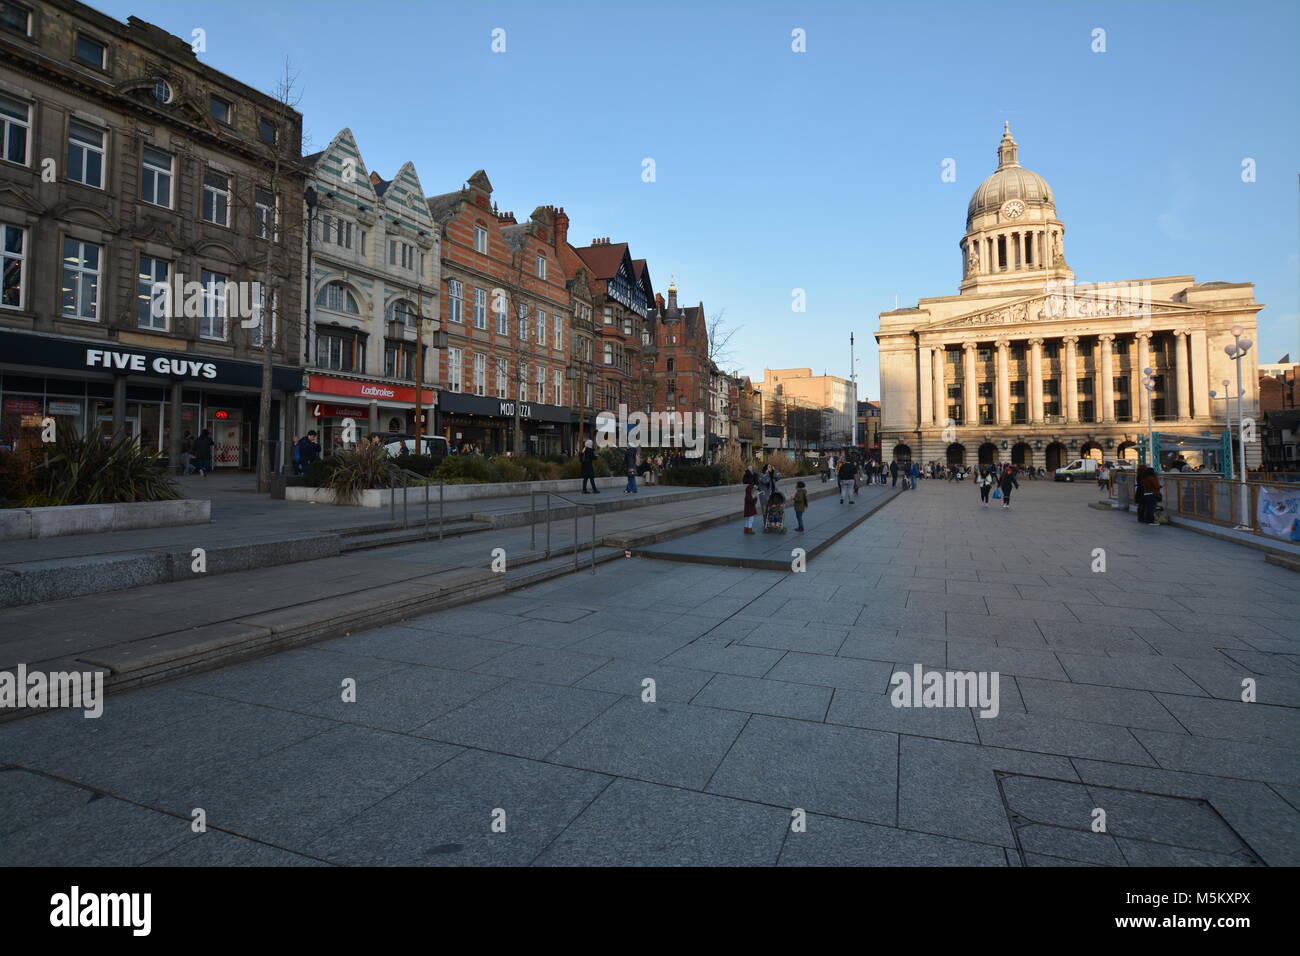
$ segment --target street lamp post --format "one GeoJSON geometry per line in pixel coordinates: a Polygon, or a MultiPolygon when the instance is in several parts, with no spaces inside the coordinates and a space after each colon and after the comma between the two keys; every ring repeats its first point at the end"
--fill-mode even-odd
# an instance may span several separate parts
{"type": "Polygon", "coordinates": [[[1153,437],[1152,394],[1155,387],[1155,381],[1152,374],[1152,368],[1144,368],[1141,383],[1146,392],[1147,444],[1147,451],[1148,465],[1159,473],[1158,462],[1155,461],[1155,453],[1153,437]]]}
{"type": "MultiPolygon", "coordinates": [[[[416,454],[424,454],[424,441],[428,434],[428,429],[424,420],[424,342],[423,323],[426,318],[422,312],[422,288],[417,293],[416,311],[413,316],[416,324],[417,339],[416,360],[416,369],[415,439],[414,446],[416,454]]],[[[448,332],[440,329],[432,332],[430,345],[432,349],[445,350],[448,345],[448,332]]]]}
{"type": "Polygon", "coordinates": [[[1224,347],[1224,352],[1236,363],[1238,392],[1237,401],[1238,437],[1240,449],[1240,523],[1236,526],[1238,530],[1251,530],[1248,514],[1249,494],[1247,483],[1244,419],[1242,409],[1242,399],[1244,392],[1242,385],[1242,360],[1253,345],[1251,340],[1243,336],[1244,328],[1239,325],[1230,329],[1234,339],[1233,344],[1224,347]]]}

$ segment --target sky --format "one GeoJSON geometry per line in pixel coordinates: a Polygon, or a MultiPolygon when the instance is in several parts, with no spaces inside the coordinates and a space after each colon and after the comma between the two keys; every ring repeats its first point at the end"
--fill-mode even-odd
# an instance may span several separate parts
{"type": "Polygon", "coordinates": [[[726,366],[760,378],[764,367],[803,367],[847,378],[854,335],[860,398],[880,395],[875,333],[880,312],[958,291],[966,206],[972,192],[994,170],[1003,121],[1010,121],[1023,165],[1043,176],[1054,190],[1069,263],[1081,283],[1191,274],[1198,281],[1252,282],[1261,303],[1258,361],[1300,360],[1300,7],[1294,0],[1074,2],[874,3],[850,0],[587,2],[564,0],[368,0],[97,0],[91,5],[120,19],[134,15],[188,39],[196,27],[206,33],[205,63],[269,92],[290,64],[305,119],[305,153],[324,148],[344,126],[353,130],[368,167],[389,178],[410,159],[428,196],[457,189],[477,168],[488,171],[499,207],[525,219],[538,204],[565,206],[575,246],[606,235],[646,259],[657,292],[675,276],[682,304],[701,303],[735,332],[726,366]],[[945,160],[955,161],[956,181],[942,179],[945,160]],[[795,290],[803,290],[807,311],[794,312],[795,290]],[[1254,182],[1242,181],[1245,161],[1253,160],[1254,182]],[[804,52],[793,51],[795,30],[803,30],[804,52]]]}

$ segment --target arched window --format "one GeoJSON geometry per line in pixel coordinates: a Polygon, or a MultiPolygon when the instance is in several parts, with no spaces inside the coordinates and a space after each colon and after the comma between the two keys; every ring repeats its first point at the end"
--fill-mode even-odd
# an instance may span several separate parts
{"type": "Polygon", "coordinates": [[[417,311],[413,303],[406,300],[399,299],[389,303],[386,312],[386,320],[390,322],[397,321],[408,327],[414,327],[417,311]]]}
{"type": "Polygon", "coordinates": [[[330,310],[352,314],[359,315],[359,309],[356,299],[343,283],[335,281],[330,283],[321,289],[317,297],[317,305],[330,310]]]}

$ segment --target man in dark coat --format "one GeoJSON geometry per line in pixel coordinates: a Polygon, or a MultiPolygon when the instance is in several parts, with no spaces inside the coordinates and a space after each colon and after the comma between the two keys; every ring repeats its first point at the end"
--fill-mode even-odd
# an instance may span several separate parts
{"type": "Polygon", "coordinates": [[[584,442],[584,447],[580,455],[580,459],[582,483],[582,494],[588,493],[587,486],[589,481],[591,485],[591,493],[599,493],[595,480],[595,455],[592,441],[589,439],[584,442]]]}
{"type": "Polygon", "coordinates": [[[208,429],[203,429],[198,437],[193,440],[192,451],[194,467],[202,475],[206,476],[207,471],[211,470],[212,464],[211,460],[214,443],[208,429]]]}
{"type": "Polygon", "coordinates": [[[305,474],[313,463],[320,458],[321,447],[317,440],[317,434],[316,430],[311,430],[298,442],[300,466],[305,474]]]}

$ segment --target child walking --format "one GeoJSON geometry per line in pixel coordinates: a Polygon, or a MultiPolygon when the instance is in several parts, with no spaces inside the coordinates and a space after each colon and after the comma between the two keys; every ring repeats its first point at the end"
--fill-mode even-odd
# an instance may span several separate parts
{"type": "Polygon", "coordinates": [[[754,518],[758,512],[758,497],[756,484],[745,484],[745,490],[744,509],[743,513],[745,518],[744,534],[754,534],[753,526],[754,518]]]}
{"type": "Polygon", "coordinates": [[[804,532],[803,515],[808,507],[808,500],[805,482],[799,480],[794,500],[794,508],[797,520],[797,531],[804,532]]]}

